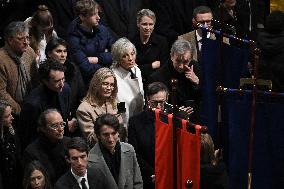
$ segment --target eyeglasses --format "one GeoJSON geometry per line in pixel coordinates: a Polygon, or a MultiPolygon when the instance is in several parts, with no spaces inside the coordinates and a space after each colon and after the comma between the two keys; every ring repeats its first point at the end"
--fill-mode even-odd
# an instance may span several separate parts
{"type": "Polygon", "coordinates": [[[63,129],[66,125],[66,122],[59,122],[61,123],[57,123],[49,125],[48,127],[54,130],[58,130],[59,128],[63,129]]]}
{"type": "Polygon", "coordinates": [[[151,103],[151,105],[157,107],[158,105],[163,106],[164,106],[164,105],[166,102],[166,100],[148,100],[149,103],[151,103]]]}
{"type": "Polygon", "coordinates": [[[21,42],[29,41],[30,40],[30,36],[25,36],[21,37],[16,37],[14,38],[21,42]]]}
{"type": "Polygon", "coordinates": [[[114,83],[110,83],[104,82],[102,83],[102,87],[106,88],[110,87],[108,88],[114,89],[114,83]]]}

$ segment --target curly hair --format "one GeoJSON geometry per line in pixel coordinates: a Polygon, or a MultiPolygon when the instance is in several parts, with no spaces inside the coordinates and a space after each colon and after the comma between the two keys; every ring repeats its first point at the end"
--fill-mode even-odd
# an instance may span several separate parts
{"type": "Polygon", "coordinates": [[[106,99],[102,98],[101,94],[102,88],[102,84],[105,79],[109,77],[113,77],[114,79],[114,88],[111,95],[109,99],[107,99],[115,108],[116,104],[116,100],[118,89],[117,84],[117,80],[115,76],[115,75],[111,69],[107,68],[103,67],[105,68],[101,68],[95,72],[89,86],[86,97],[83,100],[87,101],[89,103],[95,103],[99,105],[102,105],[105,101],[106,99]]]}
{"type": "Polygon", "coordinates": [[[120,62],[121,61],[123,56],[126,54],[128,49],[133,49],[135,53],[135,55],[137,55],[137,51],[133,43],[132,43],[126,38],[120,38],[112,45],[111,54],[112,54],[113,62],[112,66],[114,67],[118,67],[120,62]]]}

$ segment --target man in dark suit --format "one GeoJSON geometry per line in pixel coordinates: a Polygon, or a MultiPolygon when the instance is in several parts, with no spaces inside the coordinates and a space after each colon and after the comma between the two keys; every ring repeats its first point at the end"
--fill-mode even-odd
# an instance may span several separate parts
{"type": "Polygon", "coordinates": [[[27,166],[30,162],[34,160],[38,160],[45,167],[48,174],[50,178],[52,185],[56,182],[58,178],[64,174],[68,170],[68,166],[65,160],[65,156],[64,152],[66,147],[66,144],[70,138],[64,136],[64,128],[66,124],[58,110],[54,109],[47,109],[40,115],[39,119],[39,123],[38,130],[39,134],[38,138],[27,147],[24,152],[23,159],[24,165],[27,166]]]}
{"type": "Polygon", "coordinates": [[[64,83],[65,79],[64,73],[65,67],[60,63],[54,60],[48,60],[40,65],[39,70],[39,76],[41,81],[41,85],[31,91],[29,95],[24,101],[20,115],[19,128],[19,133],[21,141],[22,147],[24,148],[36,138],[37,134],[37,121],[40,114],[45,110],[49,108],[55,108],[59,110],[62,116],[64,121],[67,122],[67,128],[65,128],[65,135],[69,135],[69,131],[75,128],[76,120],[68,121],[70,113],[70,88],[67,83],[64,83]]]}
{"type": "MultiPolygon", "coordinates": [[[[140,167],[143,180],[143,189],[154,189],[155,184],[154,183],[155,175],[154,171],[155,153],[155,118],[153,112],[147,108],[147,109],[140,113],[135,116],[131,117],[129,121],[128,132],[128,141],[134,148],[137,154],[138,163],[140,167]]],[[[167,102],[168,94],[168,88],[162,83],[156,82],[149,84],[147,91],[147,103],[149,108],[158,108],[163,109],[165,102],[167,102]]]]}
{"type": "Polygon", "coordinates": [[[55,189],[111,189],[106,181],[106,177],[100,169],[94,168],[87,168],[88,162],[88,155],[89,149],[86,143],[82,138],[78,137],[74,137],[67,143],[66,158],[67,162],[71,165],[71,169],[66,173],[56,182],[55,189]]]}
{"type": "MultiPolygon", "coordinates": [[[[137,154],[137,159],[140,167],[143,180],[143,189],[154,189],[155,175],[154,171],[155,155],[155,119],[154,112],[150,109],[157,108],[163,110],[172,111],[168,109],[170,105],[166,104],[168,97],[168,89],[163,83],[159,82],[154,82],[149,84],[147,88],[147,103],[148,107],[142,112],[130,118],[128,128],[128,141],[134,148],[137,154]]],[[[190,107],[185,108],[181,108],[184,111],[180,111],[178,115],[180,117],[184,116],[188,116],[192,113],[193,109],[190,107]]]]}

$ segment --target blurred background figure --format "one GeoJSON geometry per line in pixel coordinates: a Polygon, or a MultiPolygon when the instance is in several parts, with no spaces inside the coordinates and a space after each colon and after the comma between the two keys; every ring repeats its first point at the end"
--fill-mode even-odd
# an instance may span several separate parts
{"type": "Polygon", "coordinates": [[[145,4],[145,0],[97,0],[98,4],[99,4],[101,9],[101,13],[102,23],[111,29],[112,33],[118,38],[125,37],[129,38],[133,38],[137,32],[136,25],[136,16],[137,12],[146,6],[145,4]]]}
{"type": "Polygon", "coordinates": [[[167,41],[165,38],[155,33],[154,29],[156,21],[156,17],[154,12],[148,9],[141,9],[137,14],[137,25],[139,33],[135,37],[130,39],[136,48],[137,52],[136,62],[141,71],[144,85],[148,81],[148,77],[156,70],[158,69],[168,61],[169,56],[169,51],[167,41]]]}
{"type": "Polygon", "coordinates": [[[44,167],[40,162],[35,160],[35,161],[30,162],[26,167],[24,171],[23,184],[23,189],[52,189],[51,183],[50,183],[48,174],[47,173],[44,167]]]}
{"type": "Polygon", "coordinates": [[[20,161],[21,157],[20,147],[19,142],[14,129],[13,124],[12,108],[6,101],[0,100],[0,155],[0,171],[2,178],[3,189],[9,188],[14,189],[20,188],[22,173],[20,161]]]}
{"type": "Polygon", "coordinates": [[[100,68],[94,75],[92,79],[86,96],[78,108],[77,113],[76,112],[78,121],[81,131],[89,146],[93,147],[97,141],[94,131],[94,124],[98,116],[106,113],[113,114],[119,117],[121,124],[122,122],[122,117],[118,114],[117,103],[117,94],[118,90],[116,77],[112,71],[108,68],[100,68]]]}
{"type": "Polygon", "coordinates": [[[117,96],[118,102],[125,102],[126,113],[123,116],[123,123],[126,128],[128,123],[129,118],[141,112],[142,112],[144,104],[144,93],[141,72],[136,63],[136,56],[137,52],[135,47],[127,38],[121,38],[115,42],[112,47],[112,51],[113,61],[112,69],[116,77],[117,81],[118,91],[117,96]]]}
{"type": "Polygon", "coordinates": [[[227,173],[225,164],[221,161],[222,157],[221,151],[219,150],[214,151],[214,144],[212,139],[210,135],[206,133],[207,134],[201,134],[200,156],[200,189],[228,189],[229,187],[229,181],[227,173]]]}
{"type": "Polygon", "coordinates": [[[263,79],[267,79],[272,80],[273,86],[273,91],[284,92],[284,62],[283,64],[284,56],[284,13],[281,11],[273,11],[266,19],[265,24],[264,31],[259,33],[258,42],[258,46],[261,51],[259,71],[259,77],[263,79]]]}
{"type": "Polygon", "coordinates": [[[47,44],[51,39],[53,37],[57,37],[57,35],[55,31],[54,30],[53,23],[53,19],[51,14],[47,6],[43,5],[39,5],[37,10],[33,15],[33,16],[26,19],[25,22],[28,25],[29,29],[30,41],[30,45],[38,56],[39,62],[43,61],[46,59],[45,50],[47,44]]]}

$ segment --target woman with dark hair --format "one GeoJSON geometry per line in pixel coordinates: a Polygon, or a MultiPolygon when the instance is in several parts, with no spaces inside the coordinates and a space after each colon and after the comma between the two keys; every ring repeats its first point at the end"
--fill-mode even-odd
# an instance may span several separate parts
{"type": "Polygon", "coordinates": [[[23,189],[52,189],[51,183],[50,183],[48,175],[45,169],[39,161],[33,161],[29,163],[25,169],[24,173],[23,182],[23,189]]]}
{"type": "Polygon", "coordinates": [[[66,67],[65,74],[65,80],[69,85],[71,89],[71,95],[70,99],[71,101],[71,105],[70,109],[73,117],[74,115],[75,117],[75,113],[81,101],[85,95],[86,91],[82,76],[80,71],[78,67],[74,63],[67,59],[67,45],[66,41],[60,38],[53,38],[48,42],[45,51],[47,59],[48,58],[53,59],[64,65],[66,67]]]}
{"type": "Polygon", "coordinates": [[[33,16],[26,19],[25,22],[29,27],[30,28],[29,32],[30,38],[30,46],[32,47],[39,57],[40,62],[45,60],[46,58],[45,51],[46,45],[52,37],[57,37],[57,35],[53,27],[53,19],[51,14],[47,6],[43,5],[39,5],[37,10],[33,15],[33,16]]]}
{"type": "Polygon", "coordinates": [[[0,155],[0,171],[2,178],[2,180],[3,188],[16,189],[17,189],[21,186],[19,186],[21,176],[20,155],[20,151],[17,138],[15,134],[15,131],[12,125],[13,123],[12,109],[11,107],[6,101],[0,100],[0,155]]]}

